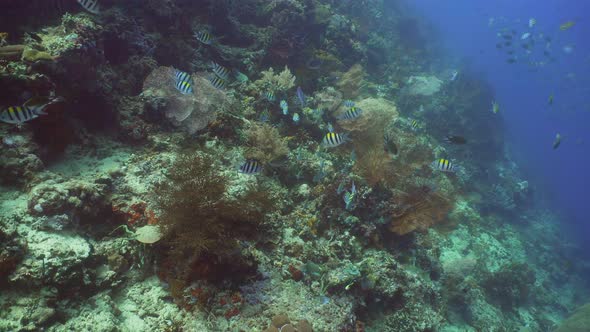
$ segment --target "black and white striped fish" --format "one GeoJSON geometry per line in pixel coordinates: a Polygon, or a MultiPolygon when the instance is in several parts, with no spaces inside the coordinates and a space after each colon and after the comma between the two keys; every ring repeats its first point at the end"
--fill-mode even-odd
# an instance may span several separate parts
{"type": "Polygon", "coordinates": [[[255,174],[259,173],[262,169],[262,166],[260,162],[254,159],[247,159],[239,168],[239,172],[243,174],[249,174],[247,175],[255,174]]]}
{"type": "Polygon", "coordinates": [[[337,119],[342,120],[352,120],[357,118],[361,115],[363,111],[361,109],[354,106],[352,106],[352,107],[342,114],[337,117],[337,119]]]}
{"type": "Polygon", "coordinates": [[[215,88],[223,90],[226,86],[226,81],[216,75],[213,75],[209,76],[209,81],[215,88]]]}
{"type": "Polygon", "coordinates": [[[220,78],[224,80],[227,80],[229,76],[230,72],[228,69],[214,62],[212,62],[211,65],[211,67],[214,73],[220,78]]]}
{"type": "Polygon", "coordinates": [[[459,166],[455,165],[450,161],[446,159],[441,158],[436,160],[431,163],[431,166],[440,171],[447,172],[455,172],[459,170],[460,168],[459,166]]]}
{"type": "Polygon", "coordinates": [[[15,124],[19,125],[25,122],[35,119],[41,115],[46,115],[47,113],[43,112],[44,106],[29,107],[29,106],[24,105],[22,106],[12,106],[7,108],[0,113],[0,121],[11,124],[15,124]]]}
{"type": "Polygon", "coordinates": [[[99,0],[77,0],[78,3],[85,9],[89,12],[93,14],[99,14],[100,12],[99,0]]]}
{"type": "Polygon", "coordinates": [[[213,43],[214,39],[210,33],[206,31],[199,31],[194,34],[194,36],[195,38],[202,43],[207,45],[211,45],[213,43]]]}
{"type": "Polygon", "coordinates": [[[323,139],[322,144],[327,147],[336,147],[348,141],[349,139],[347,135],[346,134],[342,134],[331,132],[330,132],[325,135],[323,139]]]}
{"type": "Polygon", "coordinates": [[[179,70],[175,70],[175,87],[183,94],[189,94],[193,93],[193,87],[192,89],[193,81],[191,75],[186,72],[181,71],[179,70]]]}

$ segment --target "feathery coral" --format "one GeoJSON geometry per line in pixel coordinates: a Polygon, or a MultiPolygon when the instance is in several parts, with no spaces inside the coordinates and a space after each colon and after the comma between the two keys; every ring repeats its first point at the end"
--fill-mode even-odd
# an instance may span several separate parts
{"type": "MultiPolygon", "coordinates": [[[[176,261],[175,265],[180,266],[184,275],[191,269],[184,264],[190,265],[206,256],[221,260],[236,249],[238,239],[246,240],[251,239],[260,234],[260,226],[264,219],[265,213],[272,209],[273,203],[266,192],[256,187],[251,187],[240,199],[231,199],[226,196],[226,185],[227,179],[216,171],[218,166],[210,156],[203,154],[184,155],[179,156],[171,168],[167,181],[159,185],[155,192],[161,200],[160,205],[162,211],[161,226],[165,237],[160,241],[169,246],[167,257],[176,261]]],[[[188,278],[187,274],[179,277],[188,278]]]]}

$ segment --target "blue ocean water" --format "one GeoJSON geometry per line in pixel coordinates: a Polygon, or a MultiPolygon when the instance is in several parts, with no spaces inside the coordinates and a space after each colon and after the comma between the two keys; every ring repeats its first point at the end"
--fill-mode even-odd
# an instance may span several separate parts
{"type": "MultiPolygon", "coordinates": [[[[461,0],[452,1],[414,0],[410,6],[432,24],[438,36],[432,36],[442,40],[451,60],[456,62],[458,69],[467,69],[479,72],[493,86],[506,129],[505,140],[507,148],[536,189],[536,194],[543,204],[538,208],[550,208],[560,215],[564,231],[576,236],[582,245],[590,248],[587,240],[590,233],[590,203],[588,192],[590,181],[590,154],[590,47],[587,42],[590,31],[590,23],[586,17],[590,10],[590,1],[528,0],[515,1],[511,0],[479,1],[461,0]],[[506,48],[497,49],[496,44],[504,41],[497,33],[512,30],[517,31],[514,37],[516,62],[511,64],[507,62],[506,48]],[[521,46],[523,34],[528,33],[537,40],[529,55],[521,46]],[[562,136],[562,144],[556,149],[551,148],[557,132],[562,136]],[[559,26],[569,21],[575,22],[574,27],[562,31],[559,26]],[[544,50],[555,58],[555,62],[548,62],[544,50]],[[528,24],[531,18],[537,20],[531,29],[528,24]],[[550,95],[554,96],[553,104],[549,105],[548,101],[550,95]],[[547,62],[533,66],[531,62],[547,62]],[[548,46],[546,37],[551,38],[548,46]]],[[[477,113],[490,110],[472,110],[477,113]]]]}

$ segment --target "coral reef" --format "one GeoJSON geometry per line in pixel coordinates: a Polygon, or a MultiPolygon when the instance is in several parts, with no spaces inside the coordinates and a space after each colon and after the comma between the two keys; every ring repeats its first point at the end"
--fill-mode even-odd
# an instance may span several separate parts
{"type": "MultiPolygon", "coordinates": [[[[535,183],[526,177],[505,148],[502,118],[472,109],[485,109],[496,96],[488,83],[465,68],[455,81],[440,80],[452,71],[426,24],[407,7],[393,1],[262,0],[220,1],[102,1],[98,15],[71,1],[8,1],[0,14],[7,31],[0,33],[0,111],[32,101],[60,100],[44,109],[47,114],[17,125],[0,124],[0,330],[7,331],[401,331],[550,331],[590,294],[590,264],[559,230],[560,215],[541,209],[535,183]],[[176,89],[175,68],[191,75],[192,92],[176,89]],[[429,165],[442,157],[461,167],[455,172],[444,172],[429,165]],[[329,131],[342,134],[346,141],[329,148],[323,141],[329,131]],[[450,128],[469,142],[460,146],[443,142],[450,128]],[[262,172],[238,172],[245,159],[261,163],[262,172]],[[354,105],[359,116],[344,116],[354,105]]],[[[573,331],[586,316],[588,304],[563,323],[559,331],[573,331]]]]}

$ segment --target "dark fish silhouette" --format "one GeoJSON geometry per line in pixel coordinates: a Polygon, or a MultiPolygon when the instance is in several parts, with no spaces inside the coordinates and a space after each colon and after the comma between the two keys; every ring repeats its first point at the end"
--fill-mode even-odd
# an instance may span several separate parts
{"type": "Polygon", "coordinates": [[[460,145],[468,143],[467,142],[467,141],[464,137],[455,135],[449,135],[445,137],[445,141],[448,143],[460,145]]]}

